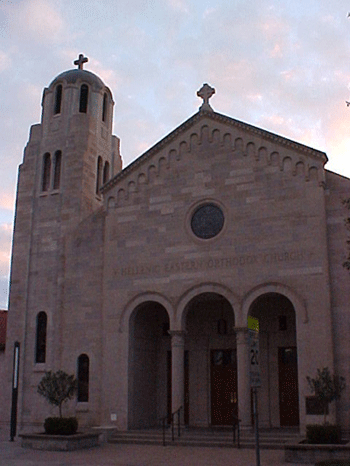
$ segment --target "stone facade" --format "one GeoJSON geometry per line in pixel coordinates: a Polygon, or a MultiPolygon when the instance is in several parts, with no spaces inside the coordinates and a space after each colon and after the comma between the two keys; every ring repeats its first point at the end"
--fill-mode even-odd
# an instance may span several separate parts
{"type": "MultiPolygon", "coordinates": [[[[209,103],[210,89],[204,87],[198,95],[205,101],[199,111],[122,171],[118,138],[112,135],[113,98],[108,88],[93,74],[81,69],[61,73],[44,92],[42,123],[33,126],[19,173],[13,252],[7,349],[17,340],[21,345],[19,423],[24,430],[40,423],[50,411],[35,389],[45,370],[61,370],[77,374],[83,388],[76,402],[69,405],[69,410],[76,412],[82,425],[113,425],[121,429],[159,425],[160,418],[182,407],[182,422],[193,426],[229,425],[234,414],[240,417],[243,428],[251,425],[247,315],[258,317],[260,324],[260,364],[262,386],[259,390],[260,423],[266,427],[301,426],[323,419],[306,408],[306,398],[310,396],[305,377],[326,366],[344,376],[349,376],[348,307],[350,297],[348,272],[341,267],[346,255],[345,210],[341,200],[350,196],[350,180],[325,170],[326,154],[212,111],[209,103]]],[[[329,419],[340,423],[345,431],[349,425],[348,389],[337,406],[331,406],[329,419]]],[[[2,397],[11,383],[11,354],[7,351],[7,378],[2,397]]]]}

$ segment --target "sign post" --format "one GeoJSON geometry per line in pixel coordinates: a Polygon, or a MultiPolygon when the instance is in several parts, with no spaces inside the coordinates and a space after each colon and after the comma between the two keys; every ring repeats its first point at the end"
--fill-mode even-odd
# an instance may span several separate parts
{"type": "Polygon", "coordinates": [[[250,386],[253,392],[253,403],[254,425],[255,434],[256,454],[256,465],[260,466],[260,456],[259,437],[258,414],[258,407],[257,390],[261,385],[260,373],[259,358],[259,323],[258,319],[248,316],[248,326],[249,348],[250,379],[250,386]]]}
{"type": "Polygon", "coordinates": [[[19,370],[20,348],[20,343],[16,341],[14,344],[14,351],[13,368],[12,391],[12,400],[11,413],[10,436],[10,441],[14,441],[14,438],[16,434],[17,420],[17,411],[18,389],[19,370]]]}

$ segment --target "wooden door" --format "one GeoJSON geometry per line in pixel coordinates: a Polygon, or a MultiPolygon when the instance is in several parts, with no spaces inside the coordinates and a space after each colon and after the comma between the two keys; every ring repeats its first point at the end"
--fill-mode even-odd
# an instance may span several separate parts
{"type": "Polygon", "coordinates": [[[211,350],[211,424],[216,426],[221,425],[232,425],[233,415],[237,416],[237,388],[236,365],[236,352],[233,350],[211,350]]]}
{"type": "Polygon", "coordinates": [[[299,426],[299,409],[298,386],[297,350],[296,347],[280,347],[278,350],[279,385],[279,396],[280,418],[280,426],[299,426]]]}

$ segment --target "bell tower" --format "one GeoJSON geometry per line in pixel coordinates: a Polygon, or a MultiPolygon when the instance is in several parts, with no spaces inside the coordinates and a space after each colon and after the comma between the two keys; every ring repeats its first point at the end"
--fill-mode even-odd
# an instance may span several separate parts
{"type": "MultiPolygon", "coordinates": [[[[113,111],[114,104],[111,92],[98,76],[82,68],[88,59],[81,54],[74,63],[78,68],[66,71],[57,76],[43,92],[41,122],[31,127],[29,140],[25,149],[23,161],[19,168],[12,256],[7,346],[10,350],[16,340],[21,344],[21,380],[31,380],[31,386],[36,386],[44,370],[60,368],[60,359],[64,343],[63,326],[66,316],[74,306],[74,293],[62,284],[73,281],[66,278],[67,243],[75,239],[75,233],[86,219],[100,226],[103,222],[103,201],[100,188],[122,168],[118,138],[112,134],[113,111]]],[[[22,403],[19,407],[21,423],[36,417],[35,411],[26,400],[30,399],[30,386],[22,384],[22,403]]],[[[97,250],[98,255],[102,251],[103,239],[103,227],[96,229],[100,246],[97,250]]],[[[12,355],[8,350],[7,374],[11,374],[12,355]]],[[[81,277],[72,277],[78,281],[81,277]]]]}
{"type": "Polygon", "coordinates": [[[81,54],[75,63],[79,68],[64,72],[55,78],[49,86],[44,90],[42,104],[42,121],[40,127],[40,147],[38,155],[36,197],[45,198],[60,197],[61,221],[71,223],[81,219],[101,206],[100,187],[121,169],[121,159],[119,151],[119,139],[112,135],[113,111],[114,104],[111,92],[104,84],[99,77],[83,68],[88,59],[81,54]]]}

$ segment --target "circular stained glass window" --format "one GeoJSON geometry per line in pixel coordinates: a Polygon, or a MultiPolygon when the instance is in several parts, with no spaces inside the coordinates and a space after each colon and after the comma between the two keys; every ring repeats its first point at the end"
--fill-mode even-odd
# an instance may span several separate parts
{"type": "Polygon", "coordinates": [[[209,239],[214,237],[219,234],[223,227],[224,223],[224,215],[221,209],[217,205],[211,204],[205,204],[198,208],[194,213],[191,220],[191,227],[194,234],[198,237],[202,239],[209,239]]]}

